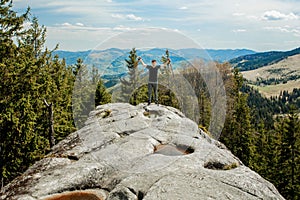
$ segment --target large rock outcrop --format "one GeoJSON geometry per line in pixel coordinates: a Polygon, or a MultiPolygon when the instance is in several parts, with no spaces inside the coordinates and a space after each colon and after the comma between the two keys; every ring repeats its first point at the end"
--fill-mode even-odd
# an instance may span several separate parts
{"type": "Polygon", "coordinates": [[[55,146],[51,153],[28,169],[25,173],[3,188],[0,195],[0,199],[21,199],[25,200],[45,199],[49,200],[80,199],[135,199],[139,200],[162,199],[245,199],[283,199],[274,186],[244,165],[222,144],[212,139],[197,127],[195,123],[187,118],[179,111],[170,107],[152,105],[145,110],[142,105],[134,106],[121,104],[109,104],[97,107],[95,111],[91,112],[88,120],[83,128],[71,134],[64,140],[55,146]]]}

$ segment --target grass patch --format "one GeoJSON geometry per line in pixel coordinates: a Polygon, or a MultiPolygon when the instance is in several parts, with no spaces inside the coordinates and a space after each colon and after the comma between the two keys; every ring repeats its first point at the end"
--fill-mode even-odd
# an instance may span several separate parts
{"type": "Polygon", "coordinates": [[[295,80],[297,81],[288,81],[287,83],[283,84],[272,85],[262,86],[258,86],[249,84],[249,86],[253,87],[253,88],[258,90],[262,95],[268,98],[272,96],[279,96],[280,92],[285,90],[289,92],[292,92],[294,88],[300,88],[300,80],[295,80]]]}
{"type": "Polygon", "coordinates": [[[108,109],[106,110],[104,110],[104,111],[97,114],[97,117],[104,118],[105,118],[109,117],[112,111],[108,109]]]}
{"type": "Polygon", "coordinates": [[[204,164],[204,168],[215,170],[230,170],[238,167],[239,165],[240,164],[233,162],[235,163],[225,164],[224,164],[218,161],[210,161],[204,164]]]}
{"type": "Polygon", "coordinates": [[[150,112],[146,111],[142,114],[145,115],[143,116],[150,117],[150,112]]]}
{"type": "Polygon", "coordinates": [[[223,169],[226,170],[230,170],[238,167],[238,164],[236,163],[232,163],[230,164],[224,165],[223,169]]]}

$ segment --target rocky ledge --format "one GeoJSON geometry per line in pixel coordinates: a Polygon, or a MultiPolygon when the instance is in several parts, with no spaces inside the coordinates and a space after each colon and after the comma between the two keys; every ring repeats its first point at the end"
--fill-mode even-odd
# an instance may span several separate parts
{"type": "Polygon", "coordinates": [[[236,157],[221,143],[211,138],[199,128],[197,124],[187,118],[179,111],[171,107],[151,105],[146,110],[143,103],[137,106],[119,103],[117,104],[108,104],[98,107],[93,111],[83,128],[71,134],[64,140],[57,144],[46,157],[32,166],[22,175],[3,188],[0,194],[0,199],[19,199],[28,200],[43,199],[47,200],[86,199],[104,200],[123,199],[147,200],[154,199],[190,199],[284,199],[272,184],[265,180],[261,176],[242,164],[240,160],[236,157]]]}

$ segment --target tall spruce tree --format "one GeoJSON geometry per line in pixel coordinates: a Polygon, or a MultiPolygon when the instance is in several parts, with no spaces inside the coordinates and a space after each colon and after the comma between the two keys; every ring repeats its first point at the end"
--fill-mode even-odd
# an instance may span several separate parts
{"type": "Polygon", "coordinates": [[[300,171],[299,166],[300,162],[300,153],[299,155],[300,149],[299,145],[300,127],[300,121],[297,113],[295,107],[291,106],[290,109],[290,114],[280,122],[278,129],[282,136],[281,142],[280,149],[278,172],[278,184],[277,186],[280,192],[288,199],[300,199],[300,171]]]}
{"type": "Polygon", "coordinates": [[[131,104],[136,105],[138,104],[138,94],[135,92],[133,91],[137,90],[140,83],[140,80],[141,70],[138,69],[138,66],[137,53],[135,48],[132,48],[132,49],[129,53],[128,59],[125,59],[126,64],[128,71],[128,78],[122,78],[120,79],[121,83],[121,99],[118,100],[124,101],[129,100],[131,104]]]}
{"type": "Polygon", "coordinates": [[[233,72],[235,88],[233,91],[235,96],[234,101],[233,109],[231,118],[225,122],[225,126],[223,131],[224,135],[222,135],[221,140],[236,156],[240,158],[245,165],[250,166],[252,165],[251,161],[253,154],[254,147],[253,144],[253,128],[251,124],[250,110],[247,104],[247,95],[240,92],[240,90],[243,84],[243,78],[240,72],[235,68],[233,72]]]}
{"type": "Polygon", "coordinates": [[[95,105],[95,90],[96,86],[93,84],[97,84],[97,78],[93,77],[94,75],[90,74],[89,69],[88,71],[88,66],[84,64],[82,59],[79,58],[76,63],[74,67],[74,75],[76,76],[76,80],[74,86],[73,94],[72,98],[73,106],[73,114],[75,122],[76,127],[79,128],[83,127],[84,124],[90,112],[94,109],[95,105]]]}
{"type": "MultiPolygon", "coordinates": [[[[163,73],[164,72],[167,79],[168,87],[170,87],[171,83],[170,77],[172,73],[174,76],[172,67],[171,63],[168,63],[166,67],[166,70],[163,69],[163,73]]],[[[161,58],[161,62],[163,63],[166,63],[170,58],[169,50],[167,49],[165,52],[165,56],[164,54],[161,58]]]]}
{"type": "MultiPolygon", "coordinates": [[[[160,88],[160,94],[161,94],[159,98],[161,99],[160,102],[161,102],[165,105],[176,107],[176,106],[178,107],[177,103],[178,105],[177,99],[175,99],[174,93],[171,91],[174,90],[174,84],[172,84],[174,80],[174,76],[172,67],[171,63],[168,63],[165,69],[161,69],[162,71],[162,81],[166,86],[166,88],[160,88]],[[172,74],[173,76],[173,81],[172,78],[172,74]]],[[[168,49],[165,52],[165,56],[164,54],[161,58],[161,62],[164,63],[168,62],[169,58],[170,60],[170,55],[168,49]]]]}

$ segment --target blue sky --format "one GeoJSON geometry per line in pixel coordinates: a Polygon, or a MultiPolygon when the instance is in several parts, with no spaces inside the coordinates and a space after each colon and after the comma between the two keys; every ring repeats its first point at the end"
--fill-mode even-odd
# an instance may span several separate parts
{"type": "MultiPolygon", "coordinates": [[[[102,42],[113,36],[126,31],[143,29],[148,28],[162,28],[178,32],[195,41],[203,48],[222,49],[229,49],[246,48],[258,51],[281,50],[289,50],[300,46],[300,0],[294,0],[188,0],[190,1],[176,0],[168,1],[162,0],[71,0],[14,0],[14,9],[21,13],[25,11],[28,6],[30,6],[32,15],[38,17],[39,23],[47,27],[47,46],[52,49],[58,42],[61,50],[67,50],[76,51],[92,49],[102,42]]],[[[182,48],[186,48],[183,44],[182,48]]]]}

